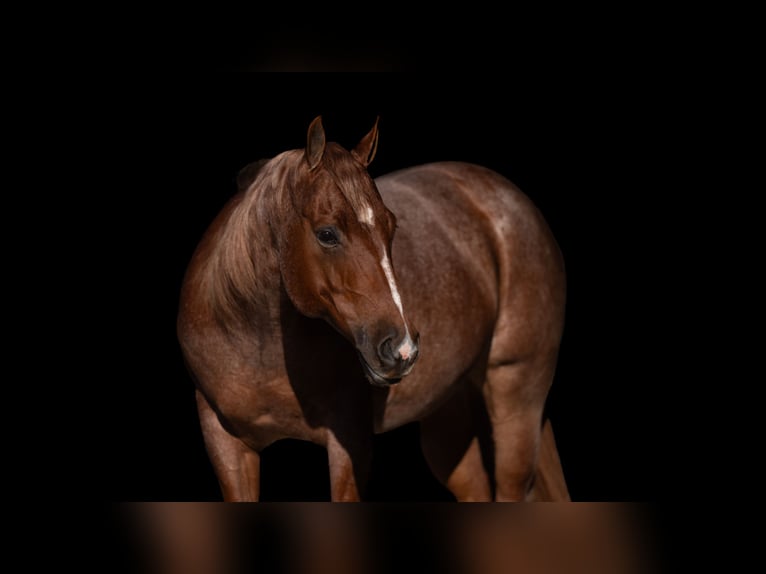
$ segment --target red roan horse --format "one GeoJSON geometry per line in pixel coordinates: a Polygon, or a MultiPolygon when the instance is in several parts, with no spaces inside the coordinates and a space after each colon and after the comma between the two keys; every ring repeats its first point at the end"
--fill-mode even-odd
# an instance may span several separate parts
{"type": "Polygon", "coordinates": [[[367,170],[378,145],[378,122],[351,152],[326,139],[320,117],[309,125],[306,150],[292,150],[244,169],[240,177],[240,191],[215,219],[192,258],[182,289],[177,329],[184,357],[193,376],[205,444],[226,500],[258,500],[261,450],[281,438],[303,439],[327,447],[332,501],[360,500],[370,467],[373,435],[419,420],[423,453],[433,472],[460,501],[566,500],[568,495],[550,424],[542,419],[544,406],[554,375],[564,319],[565,277],[562,255],[544,219],[527,197],[501,175],[476,165],[453,162],[426,164],[372,179],[367,170]]]}

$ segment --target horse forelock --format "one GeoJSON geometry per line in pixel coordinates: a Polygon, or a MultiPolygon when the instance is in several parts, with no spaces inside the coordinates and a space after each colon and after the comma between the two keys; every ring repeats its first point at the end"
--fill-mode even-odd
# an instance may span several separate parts
{"type": "Polygon", "coordinates": [[[374,217],[374,207],[378,204],[368,192],[375,189],[372,179],[362,165],[357,162],[349,152],[337,144],[332,142],[327,145],[323,159],[324,168],[333,180],[350,205],[358,220],[371,224],[374,217]]]}

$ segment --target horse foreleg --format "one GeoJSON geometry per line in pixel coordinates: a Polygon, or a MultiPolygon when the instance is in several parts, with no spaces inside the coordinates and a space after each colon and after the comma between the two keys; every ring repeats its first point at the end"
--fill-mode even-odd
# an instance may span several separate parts
{"type": "Polygon", "coordinates": [[[488,371],[484,392],[491,423],[495,453],[496,501],[522,501],[526,499],[534,481],[541,440],[541,425],[543,408],[552,377],[551,369],[530,363],[513,363],[492,367],[488,371]]]}
{"type": "Polygon", "coordinates": [[[421,445],[425,459],[436,478],[449,489],[459,502],[484,501],[491,501],[491,492],[489,480],[482,458],[476,423],[472,415],[470,398],[467,389],[456,394],[444,405],[420,422],[420,433],[421,445]]]}
{"type": "Polygon", "coordinates": [[[371,437],[369,443],[358,439],[351,441],[345,441],[334,432],[328,430],[327,445],[331,492],[331,501],[336,502],[356,502],[361,500],[360,491],[364,489],[370,471],[372,442],[371,437]]]}
{"type": "Polygon", "coordinates": [[[535,480],[533,487],[528,497],[530,501],[571,501],[563,471],[550,420],[546,419],[543,425],[540,450],[535,480]]]}
{"type": "Polygon", "coordinates": [[[260,457],[258,453],[247,446],[239,439],[228,432],[222,425],[217,415],[200,391],[196,391],[196,396],[201,427],[207,452],[221,487],[224,500],[228,502],[235,501],[257,501],[259,496],[260,478],[260,457]]]}

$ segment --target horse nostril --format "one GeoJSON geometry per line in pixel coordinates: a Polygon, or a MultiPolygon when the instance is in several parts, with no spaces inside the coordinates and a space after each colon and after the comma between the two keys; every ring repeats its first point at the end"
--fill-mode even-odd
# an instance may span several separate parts
{"type": "Polygon", "coordinates": [[[379,356],[383,363],[387,365],[392,365],[396,360],[394,356],[393,343],[393,339],[389,337],[382,342],[379,347],[379,356]]]}
{"type": "Polygon", "coordinates": [[[384,339],[378,346],[378,354],[381,364],[384,368],[393,369],[405,370],[409,369],[418,357],[419,351],[417,339],[414,341],[408,336],[397,343],[396,336],[391,336],[384,339]]]}

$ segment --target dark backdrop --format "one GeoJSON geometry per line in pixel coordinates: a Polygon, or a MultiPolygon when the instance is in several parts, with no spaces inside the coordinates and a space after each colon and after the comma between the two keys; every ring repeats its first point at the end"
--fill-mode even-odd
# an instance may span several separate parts
{"type": "MultiPolygon", "coordinates": [[[[313,117],[322,113],[328,138],[351,148],[380,115],[380,145],[370,170],[373,175],[431,160],[473,161],[495,169],[519,185],[541,209],[563,250],[569,281],[566,327],[549,407],[570,492],[576,500],[652,500],[676,481],[669,459],[681,449],[667,433],[670,398],[679,394],[680,379],[662,364],[672,345],[672,328],[658,319],[657,306],[673,303],[673,286],[665,277],[669,264],[659,239],[671,208],[684,200],[667,167],[672,161],[672,103],[650,86],[584,69],[542,82],[515,83],[511,73],[500,76],[349,75],[341,77],[243,74],[222,66],[200,75],[175,78],[156,70],[146,77],[110,83],[99,92],[103,120],[97,127],[95,164],[107,166],[98,179],[105,182],[95,206],[99,211],[93,243],[119,254],[106,260],[94,250],[92,294],[103,310],[104,328],[93,335],[104,350],[100,376],[109,438],[107,497],[113,500],[216,500],[221,495],[205,453],[196,416],[192,383],[184,368],[174,332],[178,293],[185,267],[203,231],[234,190],[237,171],[248,162],[304,145],[306,129],[313,117]]],[[[449,495],[431,478],[419,452],[415,425],[378,438],[372,493],[376,500],[449,500],[449,495]]],[[[328,494],[326,455],[316,446],[290,442],[273,446],[264,453],[262,490],[265,500],[325,499],[328,494]]]]}

